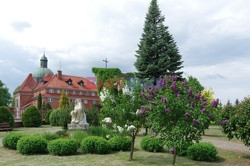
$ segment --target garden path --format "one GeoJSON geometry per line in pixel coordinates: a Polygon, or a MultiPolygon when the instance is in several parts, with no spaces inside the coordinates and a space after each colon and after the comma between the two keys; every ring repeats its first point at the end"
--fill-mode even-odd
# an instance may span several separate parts
{"type": "Polygon", "coordinates": [[[3,145],[2,144],[2,137],[0,137],[0,149],[3,145]]]}
{"type": "Polygon", "coordinates": [[[250,151],[248,147],[247,147],[242,143],[233,142],[221,140],[203,137],[202,141],[205,142],[211,142],[213,144],[218,148],[219,148],[231,151],[237,152],[250,153],[250,151]]]}

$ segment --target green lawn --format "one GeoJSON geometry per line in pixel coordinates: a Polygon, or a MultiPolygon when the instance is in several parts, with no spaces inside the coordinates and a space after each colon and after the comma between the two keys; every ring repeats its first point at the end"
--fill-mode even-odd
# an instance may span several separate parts
{"type": "MultiPolygon", "coordinates": [[[[79,152],[79,154],[72,156],[65,157],[61,156],[45,155],[36,155],[26,156],[20,154],[16,151],[3,148],[0,148],[0,166],[9,165],[43,165],[71,165],[84,165],[88,166],[95,165],[113,165],[117,166],[122,165],[122,166],[131,165],[172,165],[172,155],[168,153],[152,153],[143,151],[139,146],[140,140],[143,136],[139,136],[136,140],[136,148],[133,161],[128,161],[129,152],[115,152],[111,154],[105,155],[87,154],[83,154],[79,152]]],[[[221,159],[216,162],[199,162],[190,160],[185,157],[177,157],[177,161],[176,165],[199,165],[203,166],[218,165],[233,165],[231,166],[240,165],[250,165],[250,154],[237,153],[223,150],[219,149],[219,155],[221,159]]],[[[55,132],[61,129],[57,127],[44,126],[40,128],[18,128],[13,132],[30,133],[40,133],[46,131],[55,132]]],[[[205,133],[209,132],[213,133],[215,131],[209,131],[214,129],[212,128],[205,133]]],[[[0,136],[6,133],[0,133],[0,136]]],[[[215,139],[217,138],[215,135],[215,139]]]]}

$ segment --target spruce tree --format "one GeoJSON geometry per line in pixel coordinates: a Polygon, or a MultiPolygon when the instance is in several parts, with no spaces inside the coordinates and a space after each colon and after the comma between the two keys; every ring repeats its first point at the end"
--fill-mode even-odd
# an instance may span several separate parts
{"type": "Polygon", "coordinates": [[[38,98],[37,106],[38,110],[41,110],[42,108],[42,98],[41,93],[39,93],[38,98]]]}
{"type": "Polygon", "coordinates": [[[183,66],[181,66],[183,62],[179,53],[178,49],[174,40],[172,36],[168,31],[168,27],[163,24],[165,19],[162,15],[156,0],[152,0],[147,14],[142,35],[136,54],[137,59],[134,65],[137,69],[139,71],[138,76],[142,78],[149,78],[154,80],[165,75],[176,75],[180,78],[183,72],[179,71],[183,66]]]}
{"type": "Polygon", "coordinates": [[[61,96],[60,97],[59,105],[59,109],[62,110],[69,107],[69,99],[67,95],[65,93],[63,89],[61,96]]]}

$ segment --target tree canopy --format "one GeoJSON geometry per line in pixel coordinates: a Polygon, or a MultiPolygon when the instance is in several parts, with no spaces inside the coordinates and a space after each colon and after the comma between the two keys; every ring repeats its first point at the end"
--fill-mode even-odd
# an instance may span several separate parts
{"type": "Polygon", "coordinates": [[[11,100],[11,96],[8,89],[0,79],[0,106],[8,106],[10,104],[11,100]]]}

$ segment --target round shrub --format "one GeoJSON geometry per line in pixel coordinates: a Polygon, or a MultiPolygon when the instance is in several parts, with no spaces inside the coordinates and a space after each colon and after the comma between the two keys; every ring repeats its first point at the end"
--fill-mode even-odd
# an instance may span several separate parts
{"type": "Polygon", "coordinates": [[[32,107],[27,108],[23,114],[22,119],[22,123],[24,127],[37,127],[41,126],[42,122],[42,119],[40,114],[38,110],[35,106],[30,106],[32,107]]]}
{"type": "Polygon", "coordinates": [[[4,147],[16,150],[18,140],[25,135],[18,133],[9,133],[5,135],[2,141],[4,147]]]}
{"type": "Polygon", "coordinates": [[[50,154],[52,154],[62,156],[72,155],[76,154],[77,150],[79,146],[78,146],[79,144],[74,140],[59,138],[61,139],[57,139],[49,142],[48,145],[48,150],[50,154]]]}
{"type": "Polygon", "coordinates": [[[147,151],[154,152],[162,152],[163,150],[163,144],[161,140],[159,139],[161,138],[155,138],[157,137],[151,138],[150,138],[147,136],[146,136],[142,138],[140,144],[141,148],[147,151]]]}
{"type": "Polygon", "coordinates": [[[12,113],[10,112],[9,112],[8,108],[4,106],[0,106],[0,123],[7,122],[5,123],[9,123],[12,128],[14,127],[14,118],[12,113]]]}
{"type": "Polygon", "coordinates": [[[42,154],[47,153],[47,142],[44,138],[37,136],[26,136],[21,138],[20,138],[17,144],[17,149],[21,154],[25,154],[29,155],[34,154],[42,154]]]}
{"type": "Polygon", "coordinates": [[[191,159],[201,161],[213,161],[217,159],[217,151],[216,147],[212,144],[207,142],[200,142],[202,143],[197,143],[190,146],[187,150],[187,156],[191,159]]]}
{"type": "Polygon", "coordinates": [[[45,122],[46,124],[50,124],[49,118],[51,113],[53,110],[50,110],[46,112],[45,117],[45,122]]]}
{"type": "Polygon", "coordinates": [[[112,150],[117,151],[121,151],[119,150],[125,151],[129,150],[131,146],[131,140],[129,138],[120,136],[114,136],[116,137],[112,137],[109,141],[110,145],[112,150]]]}
{"type": "Polygon", "coordinates": [[[105,154],[109,153],[109,152],[111,149],[110,145],[108,141],[102,137],[94,136],[90,136],[82,140],[81,144],[81,148],[84,153],[92,153],[101,154],[105,154]]]}
{"type": "Polygon", "coordinates": [[[60,110],[53,110],[50,114],[49,119],[50,125],[55,126],[60,126],[60,110]]]}

